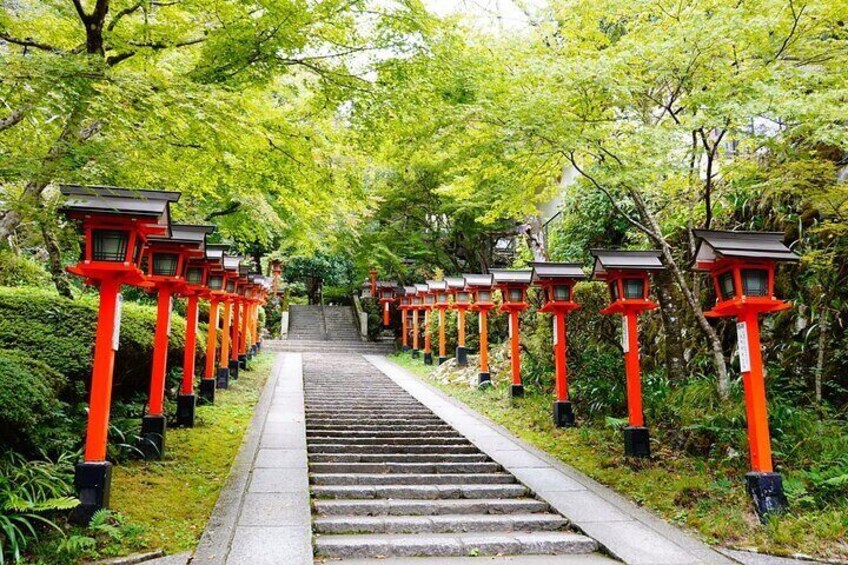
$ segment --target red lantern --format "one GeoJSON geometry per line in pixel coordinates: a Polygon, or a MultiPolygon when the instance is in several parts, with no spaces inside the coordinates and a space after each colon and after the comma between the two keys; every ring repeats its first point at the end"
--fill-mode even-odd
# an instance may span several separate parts
{"type": "MultiPolygon", "coordinates": [[[[141,449],[147,459],[162,459],[165,447],[166,421],[164,411],[165,384],[171,319],[172,301],[174,294],[188,289],[185,276],[189,260],[205,258],[205,237],[214,231],[213,226],[172,225],[169,236],[157,236],[149,238],[145,251],[145,284],[157,290],[157,318],[154,338],[153,361],[147,410],[142,422],[141,434],[142,440],[141,449]]],[[[187,314],[186,348],[191,345],[192,356],[196,345],[197,295],[193,291],[189,306],[194,309],[187,314]]],[[[193,413],[194,395],[183,401],[183,422],[187,422],[189,412],[193,413]],[[192,407],[188,408],[188,402],[192,402],[192,407]]],[[[193,381],[193,362],[192,358],[192,377],[193,381]]]]}
{"type": "Polygon", "coordinates": [[[465,280],[463,277],[446,277],[445,280],[447,284],[449,294],[453,297],[453,303],[452,307],[457,313],[457,323],[458,333],[456,353],[457,366],[467,366],[468,362],[467,357],[467,349],[465,345],[465,315],[471,304],[472,293],[466,289],[465,280]]]}
{"type": "Polygon", "coordinates": [[[629,419],[629,425],[625,429],[625,454],[634,457],[650,457],[649,431],[645,425],[642,404],[640,358],[639,360],[638,315],[643,312],[658,307],[655,303],[649,300],[649,273],[665,269],[660,260],[661,251],[643,251],[591,250],[595,260],[593,274],[594,278],[605,281],[610,291],[611,304],[601,312],[605,314],[619,314],[623,316],[622,335],[622,347],[625,357],[626,384],[629,419]]]}
{"type": "Polygon", "coordinates": [[[412,298],[412,357],[417,359],[420,355],[419,342],[420,329],[419,318],[419,312],[425,312],[424,308],[425,296],[428,292],[428,288],[426,284],[414,284],[415,292],[412,298]]]}
{"type": "Polygon", "coordinates": [[[390,311],[390,305],[395,301],[395,290],[398,284],[394,281],[381,281],[377,283],[377,290],[379,293],[379,301],[383,314],[383,326],[387,328],[391,326],[390,311]]]}
{"type": "Polygon", "coordinates": [[[439,355],[438,360],[439,366],[447,360],[446,353],[445,316],[446,310],[450,307],[447,283],[443,280],[428,280],[427,283],[429,291],[434,297],[433,308],[437,309],[439,324],[439,355]]]}
{"type": "Polygon", "coordinates": [[[106,459],[115,350],[118,350],[121,306],[120,288],[124,284],[139,284],[144,280],[140,269],[141,251],[148,237],[167,233],[170,215],[169,203],[178,201],[180,193],[104,187],[65,186],[59,189],[66,198],[61,210],[70,218],[79,222],[85,237],[83,257],[77,265],[68,268],[69,272],[85,278],[86,283],[98,286],[100,294],[85,446],[83,462],[76,466],[74,483],[81,503],[72,515],[75,521],[87,524],[93,513],[109,504],[111,477],[111,465],[106,459]]]}
{"type": "Polygon", "coordinates": [[[520,366],[520,335],[519,320],[520,312],[527,308],[526,293],[532,279],[532,270],[513,270],[493,269],[494,283],[501,292],[503,302],[500,310],[509,314],[509,328],[511,343],[511,359],[512,375],[511,396],[520,397],[524,395],[520,366]]]}
{"type": "Polygon", "coordinates": [[[214,404],[216,385],[216,358],[217,334],[219,323],[219,307],[224,295],[227,276],[223,263],[225,253],[229,246],[206,244],[206,261],[209,270],[207,277],[204,295],[210,302],[206,349],[206,362],[199,388],[199,395],[202,400],[210,404],[214,404]]]}
{"type": "MultiPolygon", "coordinates": [[[[416,290],[414,286],[404,286],[399,298],[400,302],[398,309],[401,313],[402,319],[402,351],[406,352],[410,349],[409,344],[409,334],[410,330],[408,317],[409,318],[408,312],[413,311],[413,303],[416,290]]],[[[414,327],[412,331],[417,331],[414,327]]]]}
{"type": "Polygon", "coordinates": [[[698,242],[696,268],[709,272],[712,277],[716,296],[716,303],[712,310],[705,314],[709,317],[735,317],[737,321],[738,350],[745,394],[751,472],[746,475],[747,490],[752,497],[758,515],[763,519],[770,513],[783,511],[787,505],[780,475],[774,472],[771,451],[765,386],[758,318],[760,314],[776,312],[789,309],[791,305],[774,297],[774,271],[776,262],[796,261],[800,258],[782,243],[783,234],[778,232],[738,232],[693,230],[698,242]]]}
{"type": "Polygon", "coordinates": [[[553,314],[553,340],[555,364],[556,400],[553,406],[554,422],[557,427],[568,427],[576,425],[573,408],[568,395],[567,372],[567,328],[566,319],[568,314],[580,307],[573,299],[575,282],[587,278],[580,264],[536,262],[531,264],[533,268],[533,282],[544,290],[544,305],[539,311],[553,314]]]}
{"type": "Polygon", "coordinates": [[[479,317],[480,369],[478,376],[478,387],[491,386],[491,378],[488,363],[488,313],[494,306],[492,299],[494,280],[492,274],[464,274],[465,288],[471,293],[470,308],[478,312],[479,317]]]}

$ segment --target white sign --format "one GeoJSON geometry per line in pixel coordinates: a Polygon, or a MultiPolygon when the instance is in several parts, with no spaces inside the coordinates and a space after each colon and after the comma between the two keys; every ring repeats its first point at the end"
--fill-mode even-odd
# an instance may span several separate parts
{"type": "Polygon", "coordinates": [[[622,341],[621,345],[624,353],[629,353],[629,333],[628,316],[622,316],[622,341]]]}
{"type": "Polygon", "coordinates": [[[513,319],[515,319],[511,316],[510,315],[508,327],[509,331],[509,338],[512,339],[513,335],[513,319]]]}
{"type": "Polygon", "coordinates": [[[558,328],[557,320],[556,316],[553,316],[552,319],[553,344],[556,345],[559,343],[558,328]]]}
{"type": "Polygon", "coordinates": [[[172,316],[171,315],[173,308],[173,297],[172,295],[169,299],[169,301],[167,323],[166,335],[170,336],[171,334],[171,320],[172,316]]]}
{"type": "Polygon", "coordinates": [[[737,325],[737,335],[740,369],[742,373],[751,371],[750,353],[748,339],[747,323],[743,322],[739,322],[737,325]]]}
{"type": "Polygon", "coordinates": [[[119,347],[120,333],[120,329],[122,313],[123,296],[118,292],[116,299],[114,322],[112,340],[112,347],[114,351],[118,351],[119,347]]]}

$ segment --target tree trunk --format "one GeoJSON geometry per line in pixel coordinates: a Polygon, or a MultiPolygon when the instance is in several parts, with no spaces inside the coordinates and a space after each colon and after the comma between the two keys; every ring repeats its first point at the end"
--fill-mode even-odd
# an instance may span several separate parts
{"type": "Polygon", "coordinates": [[[827,307],[823,307],[819,327],[817,358],[816,366],[814,370],[814,380],[815,400],[819,415],[821,418],[823,405],[822,378],[824,370],[826,345],[829,332],[829,311],[827,307]]]}
{"type": "Polygon", "coordinates": [[[73,299],[73,295],[71,291],[71,286],[62,265],[60,248],[53,232],[46,222],[41,221],[41,230],[48,256],[48,265],[54,285],[61,296],[71,299],[73,299]]]}
{"type": "Polygon", "coordinates": [[[682,334],[683,330],[680,321],[679,309],[673,288],[674,281],[667,271],[654,275],[656,293],[660,307],[663,328],[666,363],[669,379],[680,382],[686,379],[686,372],[682,334]]]}
{"type": "Polygon", "coordinates": [[[654,217],[650,212],[640,193],[630,188],[629,192],[643,221],[653,233],[649,234],[660,247],[663,263],[672,274],[685,298],[699,326],[709,343],[718,382],[719,394],[725,400],[729,394],[730,382],[727,366],[720,339],[714,328],[710,325],[692,291],[683,272],[675,260],[670,246],[663,236],[659,225],[654,217]]]}
{"type": "Polygon", "coordinates": [[[537,214],[529,217],[527,222],[519,228],[519,231],[525,235],[527,244],[533,255],[535,261],[547,261],[548,258],[544,228],[541,219],[537,214]]]}

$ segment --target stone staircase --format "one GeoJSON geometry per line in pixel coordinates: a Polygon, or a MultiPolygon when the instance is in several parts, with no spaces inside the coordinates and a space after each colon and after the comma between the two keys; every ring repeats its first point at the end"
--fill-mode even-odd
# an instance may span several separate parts
{"type": "Polygon", "coordinates": [[[380,343],[363,341],[355,324],[353,308],[345,306],[291,305],[289,309],[289,331],[286,340],[263,340],[263,347],[271,351],[292,352],[358,353],[365,354],[388,354],[395,350],[393,343],[380,343]]]}
{"type": "Polygon", "coordinates": [[[408,557],[514,556],[545,555],[544,563],[575,563],[574,558],[598,557],[596,541],[570,530],[567,521],[462,436],[360,356],[304,354],[304,373],[308,455],[313,504],[314,549],[316,559],[383,559],[380,563],[409,563],[408,557]]]}

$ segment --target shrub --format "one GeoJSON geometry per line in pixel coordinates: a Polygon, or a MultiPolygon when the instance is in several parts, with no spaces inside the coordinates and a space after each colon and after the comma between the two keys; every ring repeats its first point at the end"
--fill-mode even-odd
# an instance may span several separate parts
{"type": "Polygon", "coordinates": [[[63,413],[66,406],[57,396],[65,384],[62,375],[45,364],[16,351],[0,351],[0,427],[4,432],[3,445],[28,454],[37,453],[39,449],[49,446],[54,449],[59,445],[66,445],[74,440],[62,431],[65,420],[63,413]]]}
{"type": "Polygon", "coordinates": [[[9,250],[0,250],[0,286],[18,287],[23,286],[49,287],[51,283],[51,279],[49,274],[41,264],[29,258],[17,255],[9,250]]]}
{"type": "MultiPolygon", "coordinates": [[[[66,390],[71,393],[81,390],[73,383],[86,383],[90,377],[98,304],[96,297],[86,296],[78,300],[69,300],[47,291],[29,288],[7,288],[0,288],[0,349],[16,349],[48,365],[65,376],[69,385],[66,390]]],[[[116,398],[126,398],[137,392],[146,392],[150,376],[153,338],[156,316],[155,307],[125,301],[122,311],[119,348],[116,357],[114,382],[116,398]]],[[[182,363],[185,328],[185,319],[173,314],[168,362],[170,367],[180,367],[182,363]]],[[[201,331],[198,337],[198,368],[203,366],[202,349],[205,344],[205,332],[201,331]]]]}

